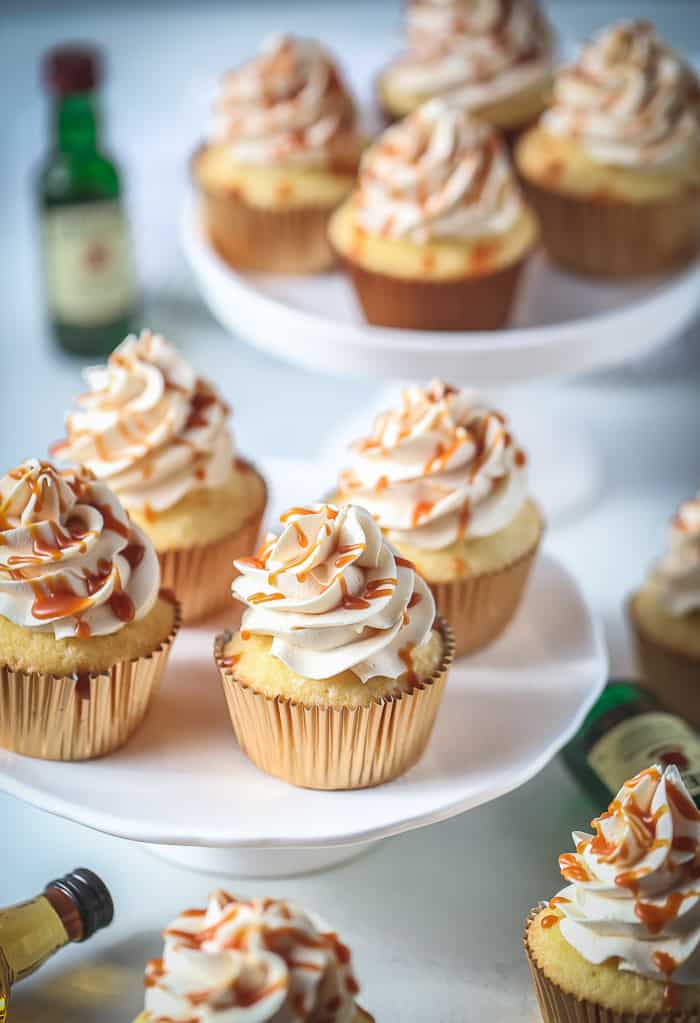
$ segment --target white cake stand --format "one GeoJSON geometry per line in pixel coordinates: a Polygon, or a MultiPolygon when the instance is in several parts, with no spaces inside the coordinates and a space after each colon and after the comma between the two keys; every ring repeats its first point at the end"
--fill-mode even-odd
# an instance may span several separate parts
{"type": "MultiPolygon", "coordinates": [[[[165,681],[142,728],[124,749],[105,759],[75,764],[50,763],[0,751],[0,788],[34,805],[97,830],[140,842],[172,861],[191,868],[239,876],[282,876],[327,867],[352,857],[379,839],[446,819],[505,794],[538,773],[573,734],[605,683],[607,666],[601,631],[574,580],[560,563],[544,553],[538,561],[526,599],[512,627],[488,651],[453,664],[433,738],[421,762],[403,778],[378,788],[352,792],[316,792],[291,787],[258,771],[237,748],[212,656],[213,635],[230,621],[232,614],[200,627],[184,629],[176,641],[165,681]]],[[[275,503],[285,504],[306,471],[307,484],[313,476],[311,468],[277,459],[262,466],[275,482],[275,503]]]]}

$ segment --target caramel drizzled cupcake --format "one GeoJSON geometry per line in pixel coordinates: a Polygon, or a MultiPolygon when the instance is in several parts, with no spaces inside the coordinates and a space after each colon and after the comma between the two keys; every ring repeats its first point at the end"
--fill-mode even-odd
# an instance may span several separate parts
{"type": "Polygon", "coordinates": [[[235,732],[241,748],[260,769],[302,787],[326,789],[361,788],[387,781],[408,770],[422,755],[432,730],[452,656],[453,641],[449,627],[436,618],[432,593],[411,565],[388,545],[370,514],[361,507],[321,504],[291,509],[281,517],[282,534],[269,534],[255,557],[239,559],[232,593],[246,605],[239,634],[227,633],[217,639],[215,651],[235,732]]]}
{"type": "Polygon", "coordinates": [[[355,1003],[360,988],[354,974],[350,949],[317,916],[286,900],[266,898],[240,899],[221,890],[210,895],[207,908],[186,910],[163,931],[164,955],[147,963],[145,979],[145,1009],[135,1023],[174,1023],[179,1020],[192,1023],[298,1023],[373,1023],[373,1018],[355,1003]]]}
{"type": "Polygon", "coordinates": [[[431,98],[448,95],[480,119],[505,131],[514,132],[533,121],[543,110],[550,85],[553,60],[553,34],[537,3],[532,0],[408,0],[405,10],[406,51],[383,71],[376,82],[381,109],[390,120],[403,117],[431,98]]]}
{"type": "Polygon", "coordinates": [[[496,329],[504,324],[509,316],[521,271],[537,240],[537,224],[520,191],[502,142],[493,128],[474,120],[457,104],[435,99],[386,132],[362,157],[357,190],[332,216],[329,237],[346,267],[367,320],[378,325],[428,330],[496,329]]]}
{"type": "Polygon", "coordinates": [[[369,436],[352,444],[352,465],[340,475],[338,502],[351,501],[368,509],[389,540],[431,586],[439,614],[449,621],[455,634],[457,656],[472,652],[493,641],[508,625],[522,597],[543,531],[541,513],[528,495],[526,455],[513,439],[504,416],[473,395],[436,380],[426,387],[415,386],[405,389],[400,406],[379,415],[369,436]]]}
{"type": "Polygon", "coordinates": [[[596,834],[572,833],[576,851],[559,856],[559,865],[567,885],[545,907],[532,910],[526,927],[525,946],[544,1023],[696,1023],[700,1009],[700,928],[698,880],[698,854],[700,847],[700,816],[676,767],[652,766],[626,782],[605,813],[591,823],[596,834]]]}
{"type": "Polygon", "coordinates": [[[257,57],[225,76],[214,110],[214,124],[210,139],[194,156],[192,167],[194,181],[200,195],[205,229],[219,254],[235,268],[311,274],[327,268],[334,260],[325,235],[330,213],[352,188],[363,143],[359,130],[355,103],[332,57],[316,41],[283,34],[264,43],[257,57]]]}
{"type": "Polygon", "coordinates": [[[164,585],[174,590],[182,603],[184,621],[194,621],[227,604],[231,561],[255,545],[266,501],[265,481],[247,461],[236,457],[228,419],[230,411],[215,389],[198,375],[163,336],[144,330],[139,337],[130,336],[111,354],[106,365],[85,371],[89,390],[76,399],[76,409],[66,417],[66,439],[53,446],[52,453],[66,462],[85,466],[116,492],[125,508],[154,544],[160,559],[164,585]]]}
{"type": "Polygon", "coordinates": [[[537,124],[518,141],[516,163],[541,221],[544,244],[553,259],[572,270],[607,276],[632,276],[662,271],[687,260],[697,251],[700,228],[700,91],[696,76],[683,59],[662,41],[650,23],[639,21],[609,26],[584,47],[577,62],[557,75],[552,104],[537,124]]]}
{"type": "Polygon", "coordinates": [[[162,591],[158,558],[147,536],[129,518],[114,493],[85,469],[60,471],[48,462],[30,459],[0,478],[0,746],[19,753],[51,760],[80,760],[107,754],[128,740],[143,718],[162,675],[179,622],[179,608],[170,594],[162,591]]]}

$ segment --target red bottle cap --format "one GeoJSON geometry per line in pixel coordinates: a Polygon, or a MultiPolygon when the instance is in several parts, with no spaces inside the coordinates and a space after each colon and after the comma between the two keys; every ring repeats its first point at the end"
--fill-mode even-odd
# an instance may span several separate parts
{"type": "Polygon", "coordinates": [[[102,56],[97,48],[86,45],[71,44],[57,47],[47,52],[42,62],[42,76],[45,84],[51,91],[60,96],[90,91],[96,88],[102,79],[103,65],[102,56]]]}

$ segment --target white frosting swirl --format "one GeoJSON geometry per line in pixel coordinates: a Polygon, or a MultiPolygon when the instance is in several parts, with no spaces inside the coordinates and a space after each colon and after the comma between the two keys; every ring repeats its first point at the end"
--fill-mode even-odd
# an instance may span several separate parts
{"type": "Polygon", "coordinates": [[[673,617],[679,617],[700,610],[700,494],[693,499],[683,503],[670,525],[668,551],[656,565],[652,577],[663,609],[673,617]]]}
{"type": "Polygon", "coordinates": [[[514,224],[523,211],[522,196],[504,148],[495,130],[473,119],[456,103],[434,99],[385,131],[378,141],[366,151],[361,162],[356,203],[357,223],[369,233],[391,238],[406,238],[418,244],[437,238],[471,239],[503,234],[514,224]]]}
{"type": "Polygon", "coordinates": [[[700,146],[700,94],[696,77],[680,56],[661,41],[650,22],[638,21],[614,25],[606,29],[584,47],[576,64],[560,73],[556,78],[553,105],[542,117],[542,127],[552,135],[575,138],[592,159],[600,163],[632,167],[666,165],[697,152],[700,146]]]}
{"type": "Polygon", "coordinates": [[[435,605],[431,592],[410,563],[399,557],[384,539],[372,516],[362,508],[349,505],[339,510],[328,504],[292,509],[280,518],[285,527],[279,537],[269,533],[257,557],[234,562],[241,574],[233,581],[233,595],[248,605],[242,620],[242,630],[274,637],[271,652],[295,672],[310,679],[327,679],[350,668],[363,682],[375,676],[397,678],[409,669],[411,651],[429,639],[435,616],[435,605]]]}
{"type": "Polygon", "coordinates": [[[87,369],[85,374],[90,390],[76,399],[77,409],[66,417],[67,439],[53,446],[52,453],[64,461],[83,465],[111,486],[127,509],[151,509],[156,512],[171,507],[195,489],[224,485],[231,472],[234,445],[227,421],[230,410],[163,336],[144,330],[138,338],[130,336],[113,352],[105,366],[87,369]]]}
{"type": "Polygon", "coordinates": [[[143,618],[155,604],[161,583],[158,559],[149,539],[129,519],[113,492],[85,470],[61,472],[49,463],[30,458],[0,479],[0,614],[17,625],[43,632],[53,632],[56,639],[109,635],[118,631],[129,622],[143,618]]]}
{"type": "Polygon", "coordinates": [[[395,88],[413,95],[430,96],[448,93],[470,110],[498,101],[545,82],[550,73],[553,60],[553,39],[551,31],[538,6],[531,0],[409,0],[406,19],[408,50],[389,69],[395,88]]]}
{"type": "Polygon", "coordinates": [[[527,498],[526,455],[515,446],[502,414],[490,409],[474,395],[435,380],[426,388],[414,386],[404,390],[401,408],[388,410],[377,417],[371,436],[353,444],[353,465],[340,476],[341,497],[367,507],[392,542],[413,544],[424,549],[442,549],[459,539],[491,536],[512,522],[527,498]]]}
{"type": "Polygon", "coordinates": [[[313,166],[342,165],[349,160],[354,166],[359,149],[355,103],[331,57],[316,41],[282,34],[269,39],[262,45],[259,56],[231,72],[224,78],[220,95],[214,107],[214,139],[227,145],[232,159],[243,164],[313,166]]]}
{"type": "Polygon", "coordinates": [[[700,817],[676,766],[652,767],[625,783],[606,813],[592,822],[597,835],[573,832],[577,852],[560,857],[560,868],[565,879],[572,882],[549,903],[561,914],[560,927],[562,935],[589,963],[600,964],[612,958],[619,960],[619,968],[659,981],[687,984],[700,984],[700,902],[698,854],[700,839],[700,817]]]}
{"type": "Polygon", "coordinates": [[[164,931],[165,946],[163,958],[149,962],[146,971],[146,1014],[151,1023],[351,1023],[355,1016],[355,996],[359,989],[352,972],[350,951],[319,920],[288,901],[268,899],[241,900],[219,890],[210,897],[207,910],[189,910],[174,921],[164,931]]]}

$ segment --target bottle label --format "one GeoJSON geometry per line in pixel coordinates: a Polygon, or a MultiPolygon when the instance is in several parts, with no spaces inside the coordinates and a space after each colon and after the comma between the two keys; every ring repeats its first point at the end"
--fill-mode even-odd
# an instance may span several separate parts
{"type": "Polygon", "coordinates": [[[660,711],[640,714],[621,722],[607,732],[590,750],[587,758],[590,767],[607,788],[613,793],[617,793],[625,781],[654,763],[664,766],[676,764],[692,797],[700,796],[700,740],[690,726],[674,715],[660,711]]]}
{"type": "Polygon", "coordinates": [[[130,258],[127,226],[120,202],[109,200],[59,207],[47,210],[44,215],[44,244],[48,302],[53,317],[69,325],[90,327],[105,324],[128,312],[134,306],[135,288],[130,258]]]}

